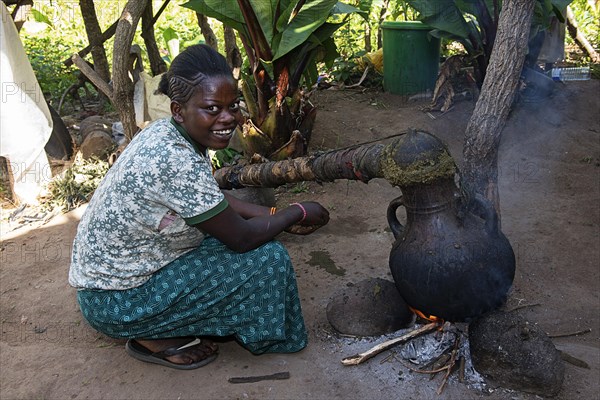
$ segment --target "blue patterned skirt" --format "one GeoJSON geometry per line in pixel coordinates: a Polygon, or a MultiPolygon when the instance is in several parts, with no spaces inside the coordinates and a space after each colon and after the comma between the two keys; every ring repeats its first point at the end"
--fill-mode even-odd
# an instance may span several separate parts
{"type": "Polygon", "coordinates": [[[83,315],[93,328],[113,338],[129,338],[152,339],[191,336],[233,336],[245,347],[255,354],[270,352],[296,352],[307,346],[307,337],[294,273],[287,250],[278,241],[271,241],[254,250],[244,253],[233,252],[215,238],[209,237],[204,239],[200,247],[180,257],[158,271],[144,285],[126,290],[78,290],[78,299],[83,315]]]}

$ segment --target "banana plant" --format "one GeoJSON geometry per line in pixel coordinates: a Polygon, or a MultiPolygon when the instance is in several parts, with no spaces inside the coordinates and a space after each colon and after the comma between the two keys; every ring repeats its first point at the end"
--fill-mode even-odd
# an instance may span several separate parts
{"type": "MultiPolygon", "coordinates": [[[[480,86],[483,81],[496,36],[501,5],[501,0],[405,0],[420,13],[419,20],[432,28],[431,35],[439,38],[443,37],[460,42],[463,46],[471,59],[475,61],[475,79],[480,86]]],[[[547,29],[552,15],[556,15],[563,22],[562,12],[572,0],[536,0],[534,14],[531,27],[531,38],[539,31],[547,29]]]]}
{"type": "Polygon", "coordinates": [[[309,92],[305,89],[317,81],[318,76],[316,63],[321,61],[331,65],[337,54],[332,34],[347,21],[349,15],[360,10],[336,0],[240,0],[234,1],[212,0],[191,0],[182,6],[218,20],[236,30],[246,52],[249,69],[242,76],[242,91],[249,115],[243,127],[241,141],[245,155],[252,157],[255,153],[270,160],[280,160],[306,154],[307,149],[316,115],[316,109],[308,100],[309,92]]]}

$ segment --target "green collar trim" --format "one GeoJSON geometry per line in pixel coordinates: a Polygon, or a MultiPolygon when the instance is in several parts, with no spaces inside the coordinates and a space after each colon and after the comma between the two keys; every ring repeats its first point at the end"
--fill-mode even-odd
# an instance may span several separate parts
{"type": "Polygon", "coordinates": [[[193,147],[197,153],[203,156],[207,155],[206,151],[201,151],[199,146],[198,143],[191,138],[188,133],[182,125],[175,121],[173,117],[172,116],[170,121],[171,123],[177,130],[193,147]]]}

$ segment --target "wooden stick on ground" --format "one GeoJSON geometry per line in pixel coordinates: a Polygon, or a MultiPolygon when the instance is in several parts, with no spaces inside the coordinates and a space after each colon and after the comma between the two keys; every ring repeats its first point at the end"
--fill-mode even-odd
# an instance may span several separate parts
{"type": "Polygon", "coordinates": [[[244,383],[252,383],[267,380],[284,380],[290,378],[290,373],[286,371],[287,372],[282,372],[276,373],[269,375],[254,376],[242,377],[233,377],[228,379],[228,382],[233,384],[244,383]]]}
{"type": "Polygon", "coordinates": [[[555,334],[548,334],[546,335],[550,338],[557,338],[562,337],[575,336],[583,334],[589,333],[593,330],[590,328],[588,328],[586,329],[574,332],[569,333],[555,334]]]}
{"type": "Polygon", "coordinates": [[[357,365],[392,347],[396,345],[407,341],[422,334],[433,330],[440,326],[439,322],[434,322],[425,325],[406,334],[396,338],[389,340],[378,345],[365,352],[344,358],[340,361],[345,365],[357,365]]]}

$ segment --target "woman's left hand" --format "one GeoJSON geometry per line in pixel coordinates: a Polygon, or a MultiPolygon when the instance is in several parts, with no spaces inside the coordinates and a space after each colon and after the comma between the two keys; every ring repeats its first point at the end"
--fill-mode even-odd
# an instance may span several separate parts
{"type": "Polygon", "coordinates": [[[285,228],[285,232],[298,235],[307,235],[312,233],[325,225],[301,225],[300,223],[292,225],[286,229],[285,228]]]}

